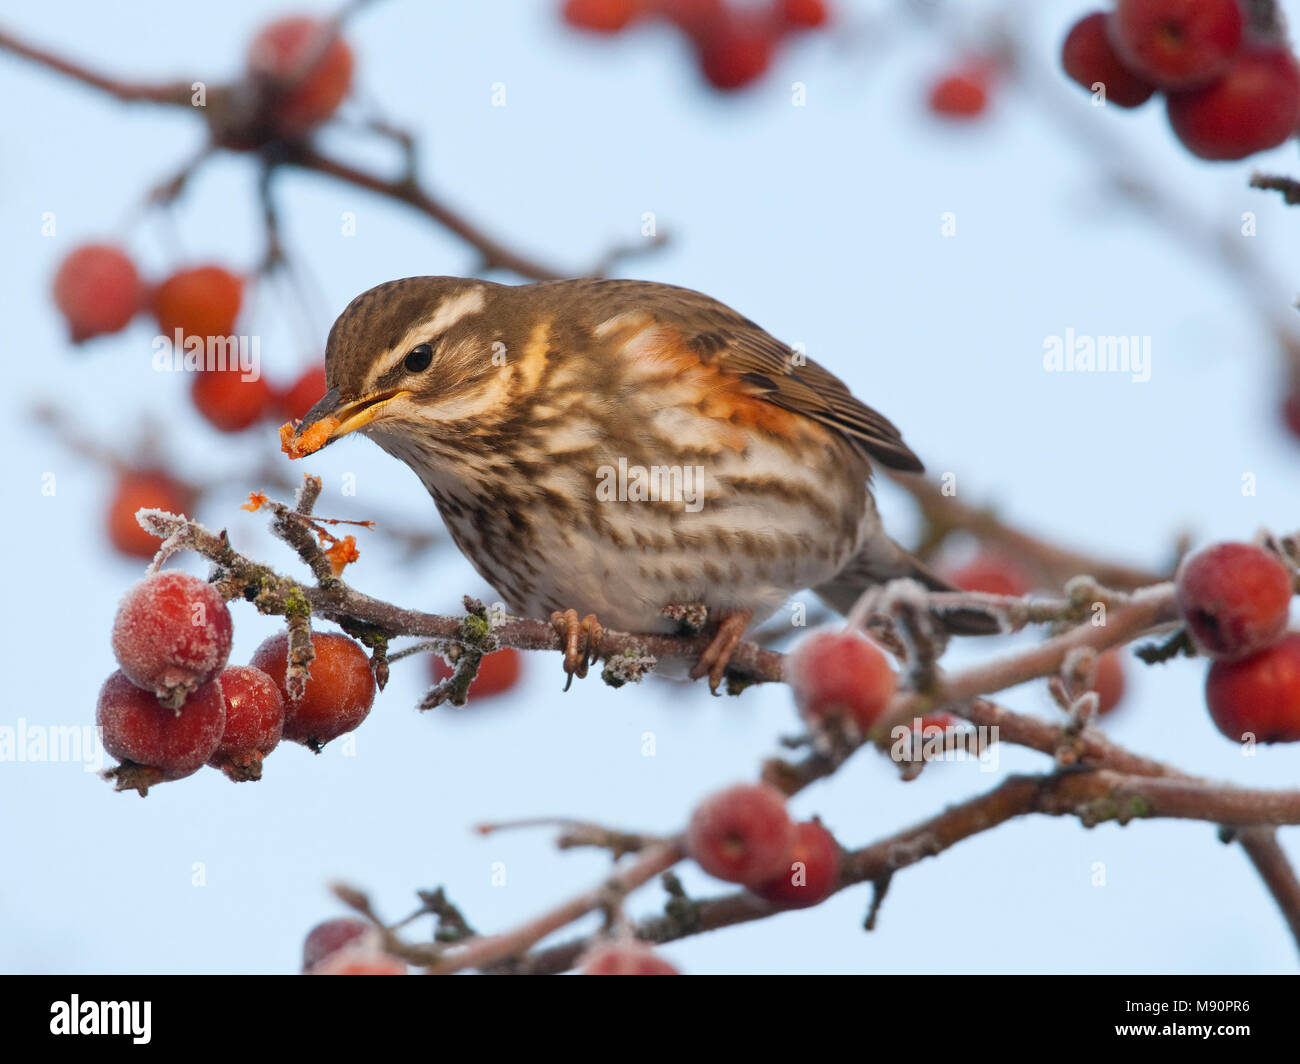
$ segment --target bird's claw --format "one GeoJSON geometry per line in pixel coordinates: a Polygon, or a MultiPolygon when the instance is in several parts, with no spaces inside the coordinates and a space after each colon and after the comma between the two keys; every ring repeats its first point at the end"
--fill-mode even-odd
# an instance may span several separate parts
{"type": "Polygon", "coordinates": [[[723,616],[711,641],[699,658],[689,674],[691,679],[698,679],[708,674],[710,693],[717,695],[732,655],[753,616],[752,609],[727,611],[723,616]]]}
{"type": "Polygon", "coordinates": [[[585,678],[590,664],[596,660],[603,637],[603,629],[594,614],[588,614],[580,620],[576,609],[552,612],[550,620],[562,642],[564,651],[563,665],[567,678],[564,690],[568,691],[574,677],[585,678]]]}

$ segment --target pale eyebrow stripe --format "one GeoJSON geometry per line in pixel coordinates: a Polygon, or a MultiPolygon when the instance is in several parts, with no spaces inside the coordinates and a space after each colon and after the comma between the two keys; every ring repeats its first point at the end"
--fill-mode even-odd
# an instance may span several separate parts
{"type": "Polygon", "coordinates": [[[481,312],[486,304],[485,287],[475,286],[444,299],[430,317],[411,326],[395,346],[389,357],[378,361],[367,376],[365,391],[373,390],[377,381],[405,357],[410,348],[447,330],[469,315],[481,312]]]}

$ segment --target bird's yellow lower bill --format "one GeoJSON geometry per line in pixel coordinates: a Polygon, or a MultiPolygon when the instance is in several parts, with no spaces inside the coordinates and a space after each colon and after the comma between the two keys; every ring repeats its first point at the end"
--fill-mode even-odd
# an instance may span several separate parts
{"type": "Polygon", "coordinates": [[[298,429],[299,421],[286,422],[279,430],[282,451],[291,459],[297,459],[314,453],[324,446],[341,423],[335,417],[326,417],[309,425],[299,434],[298,429]]]}

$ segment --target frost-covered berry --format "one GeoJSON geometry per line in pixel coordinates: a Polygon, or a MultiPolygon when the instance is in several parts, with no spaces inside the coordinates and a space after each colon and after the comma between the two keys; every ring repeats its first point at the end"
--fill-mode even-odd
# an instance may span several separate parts
{"type": "Polygon", "coordinates": [[[795,827],[787,814],[785,795],[767,784],[737,784],[702,801],[692,816],[686,836],[687,849],[693,859],[708,873],[725,881],[744,884],[762,883],[786,872],[796,839],[795,827]]]}
{"type": "Polygon", "coordinates": [[[754,893],[771,902],[785,906],[803,908],[818,904],[833,892],[838,882],[841,860],[839,847],[832,835],[819,821],[808,821],[797,825],[794,846],[788,866],[782,874],[751,887],[754,893]]]}
{"type": "Polygon", "coordinates": [[[647,944],[630,938],[600,942],[592,947],[579,962],[580,975],[680,975],[677,968],[654,952],[647,944]]]}
{"type": "Polygon", "coordinates": [[[1213,662],[1208,672],[1206,684],[1206,699],[1211,716],[1222,735],[1240,742],[1249,734],[1262,743],[1300,741],[1300,633],[1291,632],[1265,650],[1241,660],[1213,662]]]}
{"type": "Polygon", "coordinates": [[[124,674],[136,685],[153,692],[162,703],[174,709],[182,705],[189,693],[216,676],[227,663],[232,643],[232,621],[227,606],[215,588],[196,577],[174,570],[150,575],[131,588],[122,599],[112,628],[112,650],[124,674]]]}
{"type": "Polygon", "coordinates": [[[812,729],[820,730],[833,723],[855,734],[863,733],[874,724],[896,691],[897,679],[882,652],[860,633],[851,630],[835,631],[825,630],[811,633],[795,647],[787,662],[787,672],[800,714],[812,729]]]}
{"type": "Polygon", "coordinates": [[[193,692],[179,711],[160,704],[153,695],[137,686],[120,670],[111,675],[100,690],[96,715],[105,751],[122,761],[157,769],[162,779],[179,779],[198,771],[212,755],[220,742],[225,720],[224,702],[219,682],[208,682],[193,692]]]}
{"type": "Polygon", "coordinates": [[[1262,649],[1278,639],[1286,628],[1293,587],[1291,575],[1276,555],[1250,543],[1226,542],[1210,546],[1185,559],[1176,574],[1176,601],[1193,642],[1207,656],[1222,660],[1240,659],[1262,649]]]}
{"type": "Polygon", "coordinates": [[[409,975],[406,963],[400,959],[373,949],[358,947],[349,947],[334,952],[310,970],[308,974],[319,975],[409,975]]]}
{"type": "Polygon", "coordinates": [[[287,689],[288,641],[286,634],[275,635],[263,642],[252,657],[251,665],[267,674],[279,688],[285,704],[284,738],[317,750],[327,742],[356,728],[368,715],[375,696],[376,686],[366,653],[359,644],[343,634],[316,632],[310,637],[316,656],[308,667],[309,673],[304,692],[300,699],[291,698],[287,689]]]}
{"type": "Polygon", "coordinates": [[[261,670],[248,666],[227,666],[219,676],[225,704],[225,725],[220,744],[208,764],[221,770],[234,782],[261,779],[263,758],[275,748],[282,735],[284,712],[282,696],[274,681],[261,670]]]}
{"type": "Polygon", "coordinates": [[[310,930],[304,940],[302,964],[303,971],[307,972],[334,953],[356,942],[372,930],[372,925],[358,918],[340,917],[321,922],[310,930]]]}

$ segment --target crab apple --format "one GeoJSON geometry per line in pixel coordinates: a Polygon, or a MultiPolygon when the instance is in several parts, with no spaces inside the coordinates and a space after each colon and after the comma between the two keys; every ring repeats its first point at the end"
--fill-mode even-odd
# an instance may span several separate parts
{"type": "Polygon", "coordinates": [[[562,16],[565,21],[576,28],[602,33],[616,33],[622,31],[643,12],[644,5],[643,0],[566,0],[562,9],[562,16]]]}
{"type": "Polygon", "coordinates": [[[1112,650],[1098,656],[1092,689],[1098,694],[1097,716],[1104,716],[1114,710],[1122,700],[1126,686],[1124,667],[1118,651],[1112,650]]]}
{"type": "Polygon", "coordinates": [[[54,277],[53,286],[54,301],[67,323],[71,340],[79,343],[96,336],[120,332],[141,308],[143,289],[136,267],[124,251],[112,245],[93,243],[77,247],[63,259],[54,277]]]}
{"type": "Polygon", "coordinates": [[[101,689],[97,704],[96,723],[102,730],[102,742],[108,753],[122,761],[157,769],[163,779],[174,780],[193,774],[207,762],[220,743],[225,720],[224,703],[219,681],[207,682],[192,693],[182,709],[178,711],[163,705],[149,692],[136,685],[119,669],[110,676],[101,689]]]}
{"type": "Polygon", "coordinates": [[[1262,649],[1277,640],[1286,628],[1293,585],[1290,572],[1275,555],[1253,544],[1229,542],[1212,545],[1184,559],[1176,574],[1176,601],[1191,638],[1201,653],[1220,660],[1236,660],[1262,649]]]}
{"type": "Polygon", "coordinates": [[[1283,403],[1282,411],[1283,423],[1292,436],[1300,440],[1300,387],[1288,394],[1283,403]]]}
{"type": "Polygon", "coordinates": [[[279,743],[283,729],[284,711],[283,700],[279,690],[269,676],[257,669],[247,666],[227,666],[219,677],[225,708],[225,725],[219,746],[207,764],[219,769],[235,782],[261,779],[262,761],[279,743]]]}
{"type": "Polygon", "coordinates": [[[270,386],[260,374],[247,377],[238,367],[201,370],[194,375],[191,396],[194,406],[209,424],[221,431],[233,433],[245,430],[262,419],[272,407],[273,397],[270,386]]]}
{"type": "Polygon", "coordinates": [[[274,397],[276,409],[280,417],[285,420],[301,420],[314,404],[324,396],[326,389],[325,369],[323,363],[317,363],[306,369],[290,387],[279,392],[274,397]]]}
{"type": "Polygon", "coordinates": [[[1289,632],[1273,645],[1249,657],[1235,661],[1216,661],[1211,664],[1206,680],[1206,700],[1212,719],[1222,734],[1239,742],[1249,733],[1262,743],[1300,741],[1300,632],[1289,632]]]}
{"type": "Polygon", "coordinates": [[[1288,48],[1271,45],[1262,45],[1242,50],[1222,78],[1201,89],[1170,94],[1167,99],[1167,116],[1177,137],[1192,154],[1210,161],[1235,161],[1282,144],[1295,133],[1300,119],[1300,68],[1288,48]]]}
{"type": "Polygon", "coordinates": [[[196,497],[194,489],[161,470],[126,470],[119,475],[106,511],[106,529],[110,543],[119,552],[129,557],[151,559],[157,554],[161,541],[140,526],[135,514],[141,509],[159,509],[182,515],[192,510],[196,497]]]}
{"type": "Polygon", "coordinates": [[[1116,53],[1108,33],[1109,14],[1099,11],[1083,17],[1070,30],[1062,46],[1062,66],[1068,76],[1090,92],[1098,82],[1103,86],[1105,102],[1126,108],[1134,108],[1146,102],[1155,93],[1155,86],[1129,69],[1116,53]]]}
{"type": "Polygon", "coordinates": [[[312,928],[305,938],[303,945],[302,968],[305,973],[337,951],[355,943],[372,930],[372,925],[358,918],[340,917],[323,921],[312,928]]]}
{"type": "Polygon", "coordinates": [[[224,337],[233,334],[242,299],[243,281],[240,276],[220,266],[204,265],[175,272],[157,286],[153,294],[153,311],[163,334],[171,339],[178,328],[183,336],[224,337]]]}
{"type": "Polygon", "coordinates": [[[308,667],[309,675],[301,699],[292,699],[287,691],[288,639],[284,633],[269,638],[260,645],[249,663],[268,675],[280,690],[285,706],[283,737],[318,751],[327,742],[354,729],[366,718],[374,701],[376,686],[367,655],[360,644],[341,633],[314,632],[310,637],[316,656],[308,667]]]}
{"type": "Polygon", "coordinates": [[[702,801],[692,815],[686,835],[686,848],[693,859],[708,873],[725,881],[743,884],[762,883],[786,872],[796,839],[795,827],[787,813],[785,795],[768,784],[737,784],[702,801]]]}
{"type": "MultiPolygon", "coordinates": [[[[522,658],[520,652],[512,648],[504,648],[483,656],[477,673],[468,690],[469,698],[492,696],[508,690],[516,684],[522,672],[522,658]]],[[[439,654],[432,655],[432,673],[435,684],[452,676],[453,669],[439,654]]]]}
{"type": "Polygon", "coordinates": [[[818,729],[832,720],[857,732],[866,731],[874,724],[896,691],[897,678],[882,652],[862,634],[852,630],[812,632],[797,645],[788,658],[786,668],[800,714],[811,728],[818,729]]]}
{"type": "Polygon", "coordinates": [[[127,591],[120,604],[112,628],[112,650],[123,672],[136,685],[152,692],[165,705],[173,709],[180,708],[190,693],[217,675],[227,664],[232,640],[232,620],[225,602],[213,586],[191,575],[176,571],[164,571],[147,576],[127,591]]]}
{"type": "Polygon", "coordinates": [[[1029,593],[1033,586],[1032,580],[1015,562],[999,553],[988,551],[978,555],[968,563],[947,573],[948,580],[961,590],[1014,597],[1021,597],[1029,593]]]}
{"type": "Polygon", "coordinates": [[[1167,90],[1185,89],[1206,84],[1223,74],[1242,45],[1246,25],[1237,0],[1119,0],[1108,25],[1112,42],[1121,59],[1135,72],[1167,90]]]}
{"type": "Polygon", "coordinates": [[[317,964],[308,974],[317,975],[375,975],[388,976],[409,974],[406,963],[399,958],[368,948],[357,947],[337,950],[317,964]]]}
{"type": "Polygon", "coordinates": [[[271,116],[273,124],[285,134],[300,134],[331,116],[351,90],[354,60],[351,48],[326,22],[308,17],[286,17],[265,25],[251,43],[247,55],[247,69],[253,77],[269,83],[285,82],[283,94],[275,97],[271,116]],[[333,40],[320,51],[324,33],[334,33],[333,40]],[[312,62],[310,70],[303,67],[312,62]]]}
{"type": "Polygon", "coordinates": [[[788,868],[779,876],[750,888],[754,893],[768,901],[788,907],[804,908],[818,904],[831,894],[837,884],[840,870],[840,848],[828,830],[818,820],[796,824],[795,841],[788,868]]]}
{"type": "Polygon", "coordinates": [[[658,955],[646,944],[637,940],[628,938],[600,942],[591,948],[578,963],[580,974],[587,975],[676,975],[681,974],[676,967],[658,955]]]}
{"type": "Polygon", "coordinates": [[[825,0],[773,0],[773,15],[780,26],[790,29],[818,28],[826,24],[830,16],[829,6],[825,0]]]}
{"type": "Polygon", "coordinates": [[[770,31],[762,26],[733,21],[724,24],[717,32],[701,38],[698,43],[699,63],[701,73],[714,88],[723,91],[732,91],[740,89],[759,79],[767,70],[773,57],[774,41],[770,31]]]}
{"type": "Polygon", "coordinates": [[[992,65],[984,61],[970,61],[961,67],[937,78],[930,87],[928,95],[928,104],[932,113],[947,118],[962,120],[975,118],[983,114],[988,106],[992,76],[992,65]]]}

